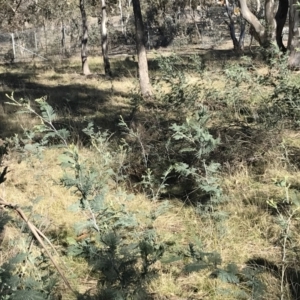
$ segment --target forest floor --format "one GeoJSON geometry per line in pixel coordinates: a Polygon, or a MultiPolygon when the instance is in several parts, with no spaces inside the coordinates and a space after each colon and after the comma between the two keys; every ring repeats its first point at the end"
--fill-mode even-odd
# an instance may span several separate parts
{"type": "MultiPolygon", "coordinates": [[[[175,54],[182,59],[176,70],[186,72],[187,84],[197,84],[203,87],[199,102],[207,107],[211,117],[208,127],[213,136],[220,139],[221,143],[211,156],[221,165],[218,175],[226,200],[217,207],[226,217],[217,221],[212,215],[207,217],[196,211],[194,202],[189,197],[174,193],[163,193],[159,199],[149,199],[144,190],[136,187],[145,174],[139,174],[139,167],[121,166],[127,160],[120,153],[114,157],[112,164],[128,168],[128,176],[133,180],[120,183],[112,179],[108,180],[109,189],[106,200],[112,208],[124,206],[138,217],[139,230],[149,227],[149,215],[158,210],[162,203],[168,203],[168,209],[154,219],[150,226],[157,232],[156,242],[169,245],[173,253],[183,253],[184,259],[166,264],[158,260],[153,267],[157,276],[146,284],[149,299],[173,300],[188,299],[279,299],[296,299],[295,295],[299,296],[298,260],[300,241],[297,209],[300,198],[300,135],[297,127],[285,125],[298,120],[285,121],[286,113],[278,118],[276,125],[268,126],[272,117],[271,104],[263,103],[274,93],[274,86],[263,83],[268,74],[278,75],[281,71],[252,56],[242,59],[231,50],[231,43],[210,50],[183,49],[175,54]],[[190,244],[197,245],[203,252],[220,254],[222,261],[217,268],[213,266],[196,272],[186,272],[185,266],[192,258],[187,254],[190,244]],[[203,68],[201,75],[189,68],[189,56],[198,56],[203,68]],[[225,279],[233,265],[237,268],[236,275],[240,281],[225,279]],[[242,271],[247,265],[253,271],[252,277],[242,271]],[[243,76],[241,82],[236,86],[239,76],[243,76]],[[205,87],[209,87],[211,93],[206,92],[205,87]],[[224,277],[217,276],[223,270],[224,277]],[[132,200],[127,200],[129,194],[132,200]]],[[[8,140],[11,146],[16,135],[25,143],[24,132],[41,122],[31,114],[18,114],[19,108],[6,104],[9,99],[5,96],[14,92],[14,99],[28,99],[34,109],[38,107],[33,100],[46,96],[48,102],[58,114],[59,119],[56,124],[59,128],[68,128],[71,133],[71,142],[78,147],[81,160],[97,167],[102,158],[91,149],[88,138],[81,132],[91,119],[101,132],[108,131],[113,134],[106,151],[116,151],[123,136],[119,126],[120,116],[129,121],[133,111],[133,96],[138,92],[137,63],[135,56],[128,55],[124,57],[118,56],[111,59],[111,67],[114,75],[111,79],[104,76],[102,60],[98,57],[90,57],[89,62],[93,75],[85,77],[80,74],[80,62],[78,58],[48,63],[33,62],[21,64],[4,64],[0,66],[0,141],[8,140]]],[[[65,151],[60,148],[45,148],[42,157],[22,152],[12,145],[7,154],[3,156],[1,165],[9,168],[7,179],[0,187],[0,197],[21,207],[31,206],[30,215],[37,214],[43,217],[39,221],[35,220],[42,231],[50,236],[57,250],[63,254],[70,240],[78,239],[74,229],[74,223],[86,218],[86,214],[73,212],[68,209],[79,197],[73,190],[64,188],[59,182],[64,173],[58,158],[65,151]],[[33,205],[34,201],[40,197],[40,201],[33,205]]],[[[96,288],[98,277],[84,258],[61,255],[61,259],[66,267],[66,275],[72,286],[81,293],[96,288]]],[[[164,116],[168,124],[174,123],[174,115],[162,107],[153,107],[141,104],[135,117],[139,122],[142,144],[152,150],[155,143],[150,137],[149,128],[157,125],[154,116],[164,116]]],[[[170,88],[161,77],[158,57],[173,55],[168,49],[149,53],[150,76],[157,94],[170,92],[170,88]]],[[[7,226],[1,249],[10,249],[13,240],[21,239],[17,224],[13,223],[7,226]]],[[[19,243],[14,250],[5,251],[0,258],[0,264],[17,251],[26,251],[26,244],[19,243]]],[[[75,299],[61,282],[58,289],[63,299],[75,299]]],[[[135,160],[141,160],[138,146],[133,143],[135,160]]],[[[295,84],[299,85],[299,76],[291,75],[295,84]]],[[[131,137],[125,136],[126,143],[132,143],[131,137]]],[[[180,121],[190,117],[190,111],[180,121]]],[[[282,80],[276,75],[274,82],[282,80]]],[[[186,113],[179,104],[178,109],[186,113]]]]}

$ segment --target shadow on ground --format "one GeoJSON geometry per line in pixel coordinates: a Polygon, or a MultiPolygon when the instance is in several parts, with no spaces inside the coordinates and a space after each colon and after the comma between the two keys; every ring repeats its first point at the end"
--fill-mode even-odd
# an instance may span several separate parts
{"type": "MultiPolygon", "coordinates": [[[[258,257],[260,258],[257,258],[251,259],[247,261],[247,265],[255,269],[258,268],[262,269],[265,272],[269,273],[279,280],[283,280],[284,287],[287,287],[288,289],[289,296],[292,296],[292,299],[296,300],[300,300],[300,271],[297,267],[293,267],[289,266],[284,270],[284,274],[282,279],[282,271],[281,267],[274,263],[264,258],[258,257]]],[[[295,266],[297,266],[297,263],[295,263],[295,266]]],[[[280,294],[279,297],[277,298],[280,298],[280,294]]],[[[286,298],[290,299],[289,297],[286,298]]]]}
{"type": "MultiPolygon", "coordinates": [[[[30,101],[33,108],[35,104],[34,99],[46,96],[49,103],[59,115],[63,121],[68,123],[67,126],[76,127],[85,120],[87,125],[88,120],[95,119],[97,125],[104,129],[114,130],[116,118],[127,109],[125,105],[110,105],[111,96],[118,97],[127,98],[129,95],[114,88],[99,89],[89,85],[89,78],[76,74],[73,75],[73,81],[77,81],[81,80],[80,84],[76,83],[72,83],[72,77],[69,84],[64,85],[56,84],[46,85],[35,82],[36,74],[28,73],[23,74],[7,72],[0,74],[0,126],[1,130],[0,135],[3,138],[11,136],[22,131],[15,114],[21,109],[18,107],[8,105],[9,100],[6,95],[11,95],[14,91],[14,98],[18,100],[22,98],[30,101]]],[[[99,82],[107,79],[100,75],[93,75],[93,79],[98,78],[99,82]]],[[[23,117],[19,115],[19,120],[23,117]]]]}

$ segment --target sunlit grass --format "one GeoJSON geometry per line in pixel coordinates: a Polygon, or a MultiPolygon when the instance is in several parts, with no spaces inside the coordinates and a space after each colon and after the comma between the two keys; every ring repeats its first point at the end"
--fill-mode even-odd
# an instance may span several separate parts
{"type": "MultiPolygon", "coordinates": [[[[267,132],[266,137],[257,147],[257,156],[241,156],[246,151],[237,152],[233,150],[242,147],[251,148],[244,144],[245,136],[227,136],[224,142],[232,143],[232,150],[237,158],[232,162],[222,162],[221,183],[228,200],[219,207],[229,215],[224,221],[217,223],[211,218],[206,218],[196,213],[194,207],[191,203],[172,198],[168,199],[170,206],[167,212],[157,217],[153,222],[149,222],[149,216],[162,202],[152,201],[141,192],[126,191],[126,186],[112,181],[106,200],[113,209],[123,205],[130,211],[136,213],[139,229],[152,227],[156,230],[158,242],[165,243],[176,250],[188,249],[189,243],[201,243],[204,251],[221,253],[222,267],[234,262],[241,269],[253,258],[263,258],[277,264],[281,262],[281,249],[279,239],[281,231],[276,221],[276,216],[266,202],[271,200],[279,201],[285,197],[285,191],[275,183],[286,178],[290,183],[299,187],[300,172],[295,163],[299,163],[300,143],[299,132],[290,129],[278,132],[267,132]],[[130,202],[125,196],[132,193],[130,202]]],[[[55,104],[62,122],[68,121],[76,136],[75,141],[80,140],[79,131],[82,126],[74,123],[83,119],[100,118],[98,125],[109,125],[118,115],[130,112],[130,94],[138,85],[134,66],[136,62],[131,58],[127,65],[117,64],[121,59],[112,59],[123,75],[112,79],[105,78],[101,58],[89,58],[90,67],[94,75],[87,78],[80,75],[80,57],[48,65],[37,63],[29,69],[29,81],[39,85],[41,95],[44,91],[55,104]],[[63,112],[62,100],[71,101],[75,99],[78,105],[77,116],[72,115],[73,106],[63,112]],[[67,93],[56,88],[59,87],[68,88],[67,93]],[[81,103],[87,104],[85,108],[81,108],[81,103]],[[76,86],[81,89],[72,90],[76,86]]],[[[68,237],[76,238],[73,225],[80,220],[84,220],[87,216],[69,211],[69,206],[79,198],[72,189],[68,191],[58,183],[63,173],[57,158],[64,150],[55,148],[45,150],[41,159],[31,156],[24,158],[20,153],[13,151],[8,154],[5,161],[10,170],[7,181],[0,186],[0,196],[8,202],[22,206],[33,205],[32,210],[44,217],[40,228],[48,233],[59,250],[64,250],[62,244],[67,244],[68,237]],[[38,203],[32,204],[37,197],[42,197],[38,203]]],[[[149,290],[155,299],[237,299],[230,295],[226,297],[219,292],[222,289],[233,290],[239,288],[210,277],[210,272],[206,270],[189,274],[183,271],[187,259],[168,264],[157,263],[158,277],[148,284],[149,290]]],[[[81,292],[96,286],[96,275],[91,273],[91,268],[84,259],[61,256],[67,267],[67,274],[72,285],[81,292]]],[[[6,130],[13,131],[15,127],[29,128],[41,122],[29,115],[20,115],[11,110],[1,112],[1,117],[9,119],[6,130]]],[[[267,286],[268,293],[265,299],[276,299],[279,292],[279,281],[274,274],[266,272],[262,276],[267,286]]],[[[78,142],[82,158],[92,165],[101,167],[99,155],[95,155],[91,149],[86,149],[83,143],[78,142]]],[[[226,87],[224,73],[214,73],[209,76],[215,90],[223,91],[226,87]]],[[[258,94],[253,98],[247,98],[247,84],[243,84],[242,92],[243,105],[250,104],[254,110],[261,99],[258,94]]],[[[14,228],[8,228],[6,233],[4,247],[19,234],[14,228]]],[[[190,73],[187,78],[190,83],[208,83],[208,78],[199,78],[197,74],[190,73]]],[[[211,121],[217,130],[223,126],[224,119],[216,118],[211,121]]],[[[12,74],[23,74],[24,67],[9,69],[12,74]]],[[[20,84],[19,89],[30,96],[30,92],[20,84]]],[[[64,299],[74,299],[64,289],[64,299]]],[[[266,75],[266,68],[260,68],[257,73],[266,75]]],[[[294,240],[300,240],[299,233],[294,231],[294,240]]],[[[1,255],[0,262],[5,261],[9,255],[1,255]]],[[[121,162],[121,157],[115,157],[115,163],[121,162]]],[[[237,119],[243,122],[243,117],[237,114],[237,119]]],[[[5,68],[1,66],[1,72],[7,72],[5,68]]],[[[155,55],[151,53],[150,58],[154,59],[155,55]]],[[[161,92],[168,89],[163,86],[161,92]]],[[[218,111],[218,117],[223,113],[218,111]]],[[[250,142],[255,143],[254,137],[250,142]]]]}

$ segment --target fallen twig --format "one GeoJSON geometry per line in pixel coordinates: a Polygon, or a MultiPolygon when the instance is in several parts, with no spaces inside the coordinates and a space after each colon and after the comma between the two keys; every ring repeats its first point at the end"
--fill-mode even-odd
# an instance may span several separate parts
{"type": "Polygon", "coordinates": [[[32,233],[41,245],[46,252],[48,256],[52,262],[54,266],[55,267],[67,286],[73,293],[75,293],[71,286],[69,282],[61,270],[48,250],[41,237],[45,239],[49,244],[53,250],[57,253],[53,246],[49,240],[43,233],[30,222],[22,210],[16,205],[11,204],[6,202],[0,197],[0,205],[13,210],[17,212],[20,217],[25,221],[28,227],[32,233]]]}

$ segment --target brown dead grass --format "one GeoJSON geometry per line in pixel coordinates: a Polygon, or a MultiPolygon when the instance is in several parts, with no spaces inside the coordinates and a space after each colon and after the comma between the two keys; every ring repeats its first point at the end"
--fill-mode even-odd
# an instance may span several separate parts
{"type": "MultiPolygon", "coordinates": [[[[267,204],[268,200],[280,200],[284,195],[284,191],[273,183],[286,177],[293,183],[299,183],[299,169],[292,167],[287,154],[294,155],[290,148],[300,149],[299,133],[289,130],[281,133],[275,138],[282,141],[285,148],[278,145],[277,141],[267,144],[268,150],[265,155],[263,172],[257,175],[247,161],[243,160],[224,166],[225,173],[221,174],[223,187],[230,200],[221,207],[230,215],[222,225],[225,232],[221,235],[213,219],[205,219],[195,213],[193,206],[175,199],[170,199],[171,208],[155,220],[153,224],[146,224],[144,215],[148,215],[159,206],[161,202],[149,201],[145,195],[136,193],[131,201],[127,201],[122,193],[116,193],[116,187],[113,183],[107,200],[113,209],[125,204],[129,211],[144,213],[137,215],[141,228],[154,227],[159,237],[159,242],[174,243],[185,249],[197,240],[203,242],[203,251],[215,251],[221,254],[223,261],[223,267],[232,262],[243,268],[249,260],[256,258],[264,258],[279,265],[281,258],[281,249],[278,241],[281,231],[267,204]]],[[[54,242],[67,237],[74,237],[73,224],[85,216],[71,212],[67,209],[78,197],[71,191],[56,183],[63,173],[57,158],[61,149],[45,150],[42,161],[32,156],[23,161],[18,153],[10,153],[5,162],[11,171],[6,182],[0,186],[0,196],[8,202],[22,206],[29,205],[37,197],[42,196],[42,200],[33,206],[34,212],[44,216],[41,226],[53,234],[54,242]],[[67,233],[65,237],[59,236],[63,232],[67,233]]],[[[108,113],[104,110],[113,107],[118,107],[118,112],[127,111],[129,104],[128,93],[136,87],[137,81],[129,69],[129,78],[124,76],[111,81],[97,74],[88,78],[81,77],[79,59],[75,58],[44,70],[45,66],[36,64],[32,71],[31,80],[43,86],[52,87],[74,85],[82,87],[77,96],[82,100],[87,99],[91,102],[95,99],[106,97],[107,102],[96,105],[92,114],[90,110],[84,111],[90,116],[101,116],[105,117],[114,115],[115,111],[108,113]],[[89,89],[94,89],[93,97],[89,94],[89,89]]],[[[157,265],[159,277],[149,284],[149,289],[156,299],[216,299],[237,299],[232,296],[225,297],[216,291],[223,288],[232,290],[233,286],[211,278],[208,271],[186,274],[182,271],[186,260],[164,265],[157,265]]],[[[68,275],[74,287],[82,291],[96,284],[90,273],[91,269],[84,260],[61,257],[68,268],[68,275]]],[[[267,272],[262,275],[269,291],[265,299],[275,299],[279,293],[279,279],[267,272]]],[[[12,122],[16,125],[32,126],[38,122],[29,116],[17,115],[12,111],[6,115],[3,111],[3,117],[13,116],[12,122]]],[[[89,150],[82,147],[80,151],[83,158],[89,159],[95,166],[99,158],[89,150]]],[[[95,73],[103,68],[100,58],[90,58],[90,64],[95,73]]],[[[223,78],[215,73],[212,77],[216,88],[222,90],[225,86],[223,78]]],[[[20,234],[15,228],[10,228],[6,236],[6,245],[20,234]]],[[[199,79],[193,74],[189,74],[188,81],[196,83],[199,79]]],[[[5,261],[12,251],[7,255],[1,254],[0,262],[5,261]]],[[[62,299],[73,299],[66,290],[62,299]]],[[[295,239],[300,241],[299,233],[294,231],[295,239]]],[[[16,69],[12,73],[21,74],[24,70],[16,69]]],[[[262,68],[259,72],[264,75],[266,70],[262,68]]],[[[71,89],[68,97],[75,96],[71,89]]],[[[83,118],[83,111],[77,118],[83,118]]]]}

